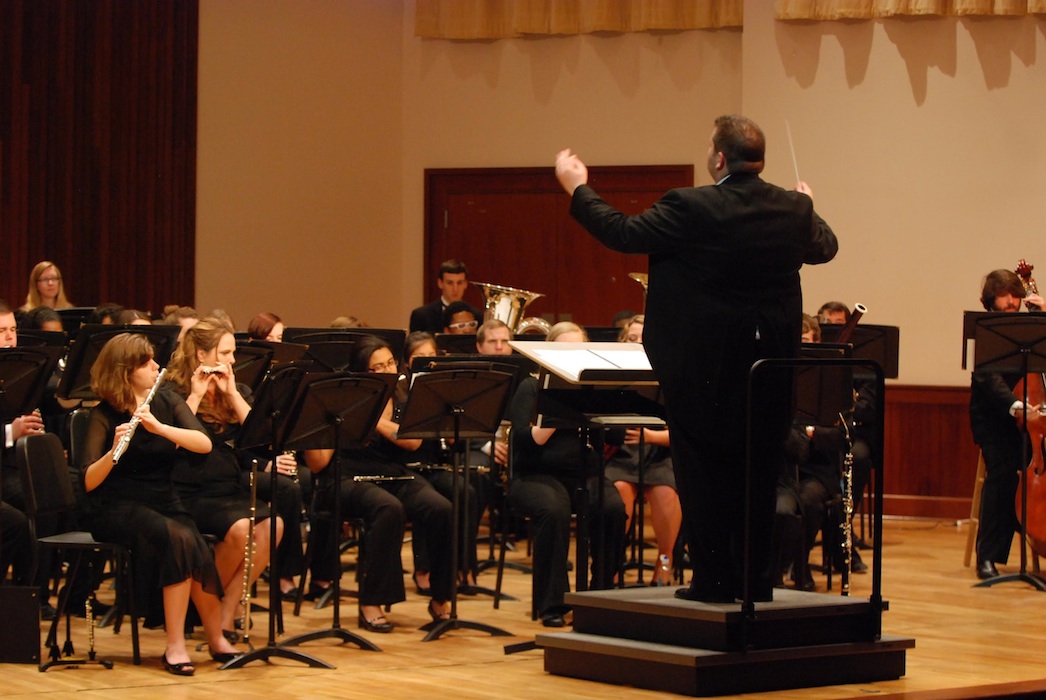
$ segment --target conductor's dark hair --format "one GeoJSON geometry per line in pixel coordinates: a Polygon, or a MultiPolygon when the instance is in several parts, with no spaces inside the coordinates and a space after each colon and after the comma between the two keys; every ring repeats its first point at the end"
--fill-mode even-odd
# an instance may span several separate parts
{"type": "Polygon", "coordinates": [[[765,155],[765,137],[759,126],[749,119],[738,115],[725,115],[716,118],[713,139],[714,150],[723,153],[729,173],[742,172],[758,173],[763,170],[765,155]]]}
{"type": "Polygon", "coordinates": [[[382,348],[387,348],[392,352],[390,344],[384,339],[380,337],[371,335],[365,335],[356,341],[349,367],[350,371],[364,373],[369,371],[370,365],[370,359],[374,352],[382,348]]]}
{"type": "Polygon", "coordinates": [[[468,273],[467,267],[463,261],[455,259],[450,259],[441,263],[439,270],[439,279],[443,278],[444,274],[465,274],[467,279],[468,273]]]}
{"type": "Polygon", "coordinates": [[[995,311],[995,298],[1000,295],[1008,293],[1020,299],[1026,298],[1026,290],[1021,280],[1015,272],[1007,269],[997,269],[988,274],[983,280],[982,287],[981,301],[984,309],[988,311],[995,311]]]}

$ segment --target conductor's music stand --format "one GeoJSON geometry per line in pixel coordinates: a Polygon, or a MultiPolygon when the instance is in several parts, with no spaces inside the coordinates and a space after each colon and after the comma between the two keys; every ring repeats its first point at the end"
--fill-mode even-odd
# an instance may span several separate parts
{"type": "MultiPolygon", "coordinates": [[[[978,314],[974,322],[975,355],[974,372],[987,373],[1018,373],[1025,379],[1030,372],[1041,373],[1046,371],[1046,314],[1023,314],[1002,312],[978,314]]],[[[1022,509],[1021,528],[1020,569],[1019,573],[996,576],[977,583],[974,587],[989,587],[997,584],[1018,581],[1027,583],[1042,591],[1046,591],[1046,580],[1027,571],[1027,495],[1028,479],[1027,466],[1030,461],[1027,440],[1022,439],[1022,467],[1026,470],[1021,482],[1021,497],[1022,509]]],[[[1028,398],[1028,381],[1023,382],[1022,432],[1027,434],[1028,398]]]]}
{"type": "MultiPolygon", "coordinates": [[[[279,429],[296,395],[298,387],[306,375],[306,368],[289,363],[281,366],[266,376],[258,391],[251,411],[244,422],[237,443],[237,448],[244,449],[263,447],[271,449],[274,461],[279,437],[279,429]]],[[[255,660],[266,660],[277,657],[303,662],[312,667],[335,668],[330,664],[296,650],[282,648],[276,642],[276,616],[282,605],[275,573],[278,569],[278,552],[275,509],[273,507],[269,521],[270,570],[273,574],[269,587],[268,636],[266,645],[249,651],[224,664],[220,669],[240,668],[255,660]]],[[[274,466],[270,470],[270,490],[274,504],[277,485],[277,471],[274,466]]]]}
{"type": "MultiPolygon", "coordinates": [[[[475,438],[493,439],[507,406],[514,375],[505,371],[473,370],[452,370],[416,376],[400,421],[399,439],[430,439],[453,438],[453,476],[451,569],[457,576],[459,555],[459,490],[456,484],[461,468],[461,453],[464,448],[464,439],[475,438]]],[[[436,621],[421,627],[428,633],[422,641],[431,641],[439,638],[444,632],[455,629],[471,629],[497,636],[512,636],[509,632],[493,626],[459,619],[457,615],[457,586],[452,586],[451,610],[449,619],[436,621]]]]}
{"type": "MultiPolygon", "coordinates": [[[[281,434],[278,448],[282,450],[333,449],[332,465],[333,493],[332,514],[335,528],[340,527],[340,450],[345,447],[362,445],[372,433],[391,394],[392,388],[398,377],[393,374],[318,373],[307,375],[301,385],[281,434]]],[[[302,634],[282,642],[281,647],[293,646],[312,640],[332,637],[345,642],[352,642],[364,650],[381,651],[379,647],[342,627],[340,623],[340,575],[335,575],[332,582],[333,619],[331,628],[302,634]]]]}

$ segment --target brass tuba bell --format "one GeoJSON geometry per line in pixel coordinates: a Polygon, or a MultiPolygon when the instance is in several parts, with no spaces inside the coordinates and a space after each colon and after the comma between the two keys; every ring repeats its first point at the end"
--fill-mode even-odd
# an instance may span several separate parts
{"type": "Polygon", "coordinates": [[[523,318],[523,314],[527,304],[545,295],[516,288],[480,282],[469,282],[482,289],[485,302],[484,320],[495,318],[504,322],[514,334],[519,334],[536,331],[547,335],[551,328],[550,324],[542,318],[536,317],[523,318]]]}

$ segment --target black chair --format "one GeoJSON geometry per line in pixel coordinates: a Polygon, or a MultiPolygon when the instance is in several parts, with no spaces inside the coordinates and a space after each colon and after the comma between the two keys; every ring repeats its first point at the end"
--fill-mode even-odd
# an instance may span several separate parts
{"type": "MultiPolygon", "coordinates": [[[[334,523],[333,512],[328,503],[323,502],[324,497],[328,499],[338,497],[329,479],[324,475],[320,477],[314,476],[314,484],[310,514],[310,527],[306,543],[303,568],[295,601],[293,614],[298,617],[306,594],[306,580],[311,581],[311,566],[315,553],[315,547],[318,527],[324,526],[332,528],[331,536],[337,544],[337,551],[339,566],[338,575],[352,569],[354,565],[341,563],[341,555],[354,546],[359,548],[358,554],[361,559],[366,526],[364,519],[341,515],[341,523],[334,523]],[[341,536],[343,523],[351,528],[353,535],[347,538],[341,536]]],[[[331,602],[334,590],[333,584],[323,593],[316,596],[314,603],[315,610],[321,609],[331,602]]],[[[358,598],[358,593],[341,588],[341,594],[358,598]]],[[[361,573],[356,565],[356,581],[359,582],[361,573]]]]}
{"type": "MultiPolygon", "coordinates": [[[[130,550],[120,544],[96,541],[89,532],[69,530],[47,537],[36,538],[36,522],[38,518],[55,517],[65,525],[78,509],[68,466],[60,439],[54,434],[45,433],[21,438],[16,442],[16,459],[22,483],[27,513],[32,534],[39,548],[76,553],[68,569],[67,583],[59,594],[57,611],[45,643],[50,649],[50,662],[41,664],[41,671],[53,665],[62,665],[57,639],[57,630],[60,619],[66,616],[67,634],[65,656],[72,655],[72,645],[68,639],[70,582],[74,580],[85,553],[99,553],[113,559],[117,583],[115,607],[130,614],[133,657],[133,664],[141,664],[137,616],[131,571],[132,562],[130,550]]],[[[66,665],[72,665],[83,662],[77,659],[66,665]]]]}

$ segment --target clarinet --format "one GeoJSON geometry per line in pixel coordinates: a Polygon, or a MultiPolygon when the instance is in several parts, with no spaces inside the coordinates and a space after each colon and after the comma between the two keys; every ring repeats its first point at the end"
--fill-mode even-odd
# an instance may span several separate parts
{"type": "Polygon", "coordinates": [[[242,583],[242,595],[241,599],[243,608],[242,628],[243,632],[243,641],[249,645],[250,628],[251,578],[255,548],[255,535],[257,504],[257,460],[252,460],[249,480],[250,488],[249,530],[244,552],[244,571],[242,583]]]}
{"type": "Polygon", "coordinates": [[[841,595],[848,596],[850,584],[850,576],[852,561],[852,518],[854,511],[853,486],[853,465],[852,442],[850,431],[844,416],[840,415],[841,421],[845,435],[847,450],[844,457],[842,474],[843,480],[843,495],[842,499],[843,517],[840,526],[842,536],[841,543],[844,565],[841,575],[841,595]]]}
{"type": "MultiPolygon", "coordinates": [[[[133,415],[130,420],[128,429],[124,434],[119,442],[113,451],[112,462],[115,465],[127,449],[133,435],[141,421],[140,417],[133,415]]],[[[137,408],[136,412],[142,410],[150,404],[165,376],[167,370],[165,368],[160,370],[157,377],[144,402],[137,408]]]]}

